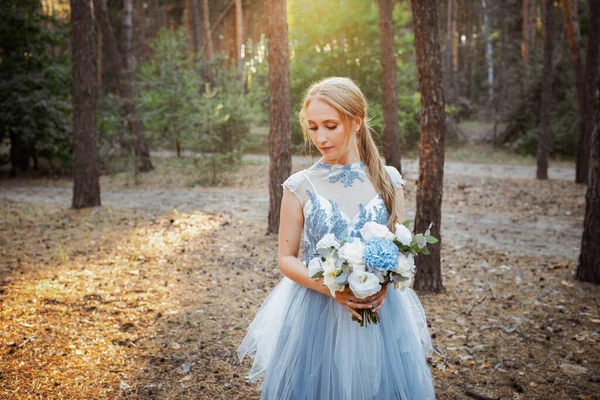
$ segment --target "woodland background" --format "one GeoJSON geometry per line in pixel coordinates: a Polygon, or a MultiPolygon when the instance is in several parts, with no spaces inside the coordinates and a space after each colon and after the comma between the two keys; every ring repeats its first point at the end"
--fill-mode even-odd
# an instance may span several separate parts
{"type": "Polygon", "coordinates": [[[398,165],[408,182],[405,191],[408,218],[419,221],[422,208],[437,212],[437,234],[442,238],[431,274],[424,274],[419,296],[425,308],[436,351],[429,361],[439,399],[477,398],[600,399],[600,299],[597,283],[600,279],[597,214],[592,213],[600,198],[598,171],[600,103],[596,88],[600,45],[600,0],[480,0],[408,1],[376,0],[219,0],[0,0],[0,398],[258,399],[256,386],[244,380],[250,361],[239,362],[235,350],[263,299],[279,281],[273,199],[266,194],[280,188],[269,161],[286,159],[273,152],[274,129],[290,140],[292,173],[316,162],[319,154],[303,141],[297,115],[304,89],[326,75],[348,76],[356,81],[367,96],[375,135],[387,159],[389,128],[398,151],[390,164],[398,165]],[[440,54],[426,53],[426,59],[441,66],[438,88],[445,122],[434,134],[443,135],[436,192],[444,195],[435,208],[420,197],[426,131],[422,120],[432,93],[420,80],[425,45],[417,46],[417,13],[412,4],[438,21],[425,27],[440,54]],[[289,113],[274,115],[269,62],[289,62],[288,100],[279,104],[289,113]],[[287,54],[268,52],[278,37],[266,31],[276,16],[287,22],[287,54]],[[283,115],[289,126],[276,130],[272,118],[283,115]],[[583,252],[584,222],[591,246],[583,252]],[[81,141],[81,125],[94,134],[81,141]],[[94,175],[97,185],[77,184],[94,175]],[[394,47],[391,53],[380,50],[386,42],[394,47]],[[94,63],[79,69],[82,58],[94,63]]]}

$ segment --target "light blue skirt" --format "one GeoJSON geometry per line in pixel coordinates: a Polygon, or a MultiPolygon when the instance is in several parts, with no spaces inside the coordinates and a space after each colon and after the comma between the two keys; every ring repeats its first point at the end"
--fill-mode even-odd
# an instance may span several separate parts
{"type": "Polygon", "coordinates": [[[414,291],[408,288],[403,291],[389,288],[384,306],[379,312],[381,319],[379,324],[362,327],[353,320],[347,310],[331,298],[297,284],[285,276],[269,295],[259,310],[238,350],[240,361],[247,355],[253,357],[254,361],[247,378],[251,383],[263,378],[261,399],[284,400],[414,400],[435,398],[431,374],[426,359],[432,352],[432,346],[423,308],[414,291]]]}

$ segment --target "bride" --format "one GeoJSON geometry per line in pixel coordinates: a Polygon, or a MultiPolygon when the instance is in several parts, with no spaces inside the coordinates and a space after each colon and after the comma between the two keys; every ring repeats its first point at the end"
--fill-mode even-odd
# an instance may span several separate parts
{"type": "Polygon", "coordinates": [[[432,347],[423,309],[414,291],[409,288],[402,291],[386,286],[378,293],[365,299],[356,298],[348,289],[333,296],[323,282],[323,278],[311,279],[306,266],[315,252],[317,242],[326,234],[333,234],[339,240],[362,236],[360,230],[366,222],[373,221],[391,227],[405,220],[403,189],[404,181],[396,168],[383,165],[368,124],[367,101],[357,85],[351,79],[335,77],[317,82],[308,89],[300,113],[300,119],[306,140],[310,139],[322,155],[322,159],[310,167],[294,174],[285,181],[280,220],[278,263],[284,277],[268,296],[248,328],[248,333],[237,350],[241,361],[247,354],[255,359],[248,376],[250,382],[263,378],[261,399],[284,400],[351,400],[434,399],[435,395],[430,371],[425,357],[431,355],[432,347]],[[350,317],[361,318],[357,310],[367,308],[378,311],[381,322],[362,327],[350,317]],[[298,257],[302,238],[304,243],[304,262],[298,257]]]}

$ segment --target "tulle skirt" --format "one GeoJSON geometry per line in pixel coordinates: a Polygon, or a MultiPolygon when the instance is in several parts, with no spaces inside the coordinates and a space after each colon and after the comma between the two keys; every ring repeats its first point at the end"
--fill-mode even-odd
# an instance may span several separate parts
{"type": "Polygon", "coordinates": [[[379,311],[381,322],[363,327],[351,319],[350,313],[332,298],[306,288],[284,277],[268,296],[259,310],[238,350],[240,361],[247,355],[255,358],[247,378],[252,383],[263,377],[261,400],[414,400],[435,398],[431,374],[425,357],[430,356],[433,350],[423,308],[414,291],[408,287],[404,291],[389,289],[384,306],[379,311]]]}

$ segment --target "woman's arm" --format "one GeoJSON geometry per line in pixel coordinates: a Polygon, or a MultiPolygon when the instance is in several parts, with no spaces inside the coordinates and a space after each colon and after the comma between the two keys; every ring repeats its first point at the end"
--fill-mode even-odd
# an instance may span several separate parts
{"type": "Polygon", "coordinates": [[[396,209],[399,220],[398,222],[400,223],[404,222],[406,218],[405,215],[405,202],[402,185],[400,185],[395,191],[395,201],[396,209]]]}
{"type": "MultiPolygon", "coordinates": [[[[323,278],[315,279],[310,278],[307,267],[298,259],[299,248],[304,220],[302,206],[298,198],[289,190],[285,189],[282,200],[280,217],[278,262],[281,272],[287,277],[298,284],[328,296],[332,297],[329,289],[323,283],[323,278]]],[[[359,299],[351,294],[349,288],[342,292],[336,292],[334,299],[354,315],[360,319],[360,315],[353,308],[372,308],[375,303],[374,301],[365,302],[366,299],[359,299]]]]}

